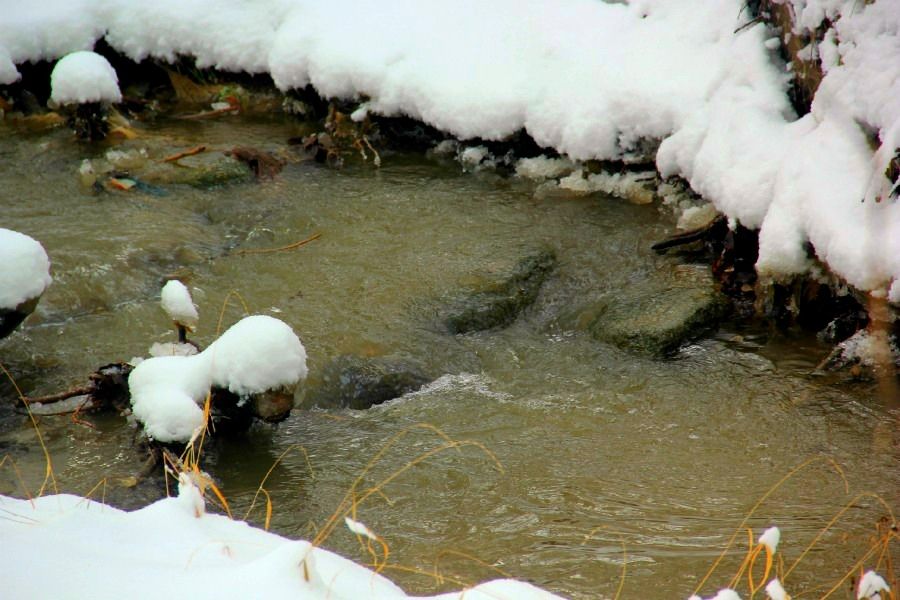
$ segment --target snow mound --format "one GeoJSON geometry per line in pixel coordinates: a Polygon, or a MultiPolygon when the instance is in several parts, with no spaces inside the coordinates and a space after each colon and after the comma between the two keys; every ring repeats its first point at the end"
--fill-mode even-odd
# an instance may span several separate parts
{"type": "Polygon", "coordinates": [[[190,330],[195,329],[199,319],[198,313],[187,287],[179,281],[175,280],[171,280],[164,285],[161,291],[161,305],[164,310],[172,320],[190,330]]]}
{"type": "Polygon", "coordinates": [[[118,85],[117,74],[108,61],[100,55],[90,51],[79,51],[67,55],[58,61],[51,74],[51,100],[59,105],[80,104],[94,102],[104,102],[115,103],[120,102],[122,98],[118,85]]]}
{"type": "Polygon", "coordinates": [[[201,353],[190,356],[157,356],[141,361],[130,375],[129,380],[133,414],[143,425],[148,436],[160,442],[187,442],[204,423],[201,406],[212,386],[223,388],[243,397],[275,389],[288,388],[305,379],[308,373],[305,348],[290,326],[275,318],[263,315],[245,317],[230,328],[217,340],[201,353]]]}
{"type": "Polygon", "coordinates": [[[202,353],[209,355],[213,383],[240,396],[245,396],[295,384],[307,377],[306,355],[305,348],[291,328],[281,320],[265,315],[255,315],[243,319],[228,330],[202,353]]]}
{"type": "MultiPolygon", "coordinates": [[[[22,560],[0,562],[0,573],[5,597],[34,599],[77,598],[109,599],[212,598],[219,600],[242,600],[246,598],[333,600],[354,600],[365,597],[386,600],[409,598],[402,589],[383,576],[338,555],[301,540],[291,540],[222,516],[205,512],[201,493],[187,476],[179,477],[179,497],[160,500],[142,509],[130,512],[72,495],[45,496],[29,501],[0,496],[0,534],[6,551],[22,560]],[[37,577],[22,564],[40,564],[45,577],[37,577]]],[[[552,600],[558,597],[526,583],[500,579],[462,591],[430,597],[442,600],[552,600]]]]}
{"type": "Polygon", "coordinates": [[[23,302],[40,296],[51,282],[49,258],[42,245],[29,236],[12,230],[0,228],[0,309],[13,309],[23,302]]]}

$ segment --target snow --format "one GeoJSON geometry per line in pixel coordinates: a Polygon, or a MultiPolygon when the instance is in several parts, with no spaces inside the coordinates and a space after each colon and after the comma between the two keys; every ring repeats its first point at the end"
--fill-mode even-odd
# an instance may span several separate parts
{"type": "Polygon", "coordinates": [[[78,104],[97,102],[117,103],[123,99],[119,90],[117,74],[105,57],[90,51],[79,51],[66,55],[58,61],[51,74],[51,100],[59,105],[78,104]]]}
{"type": "Polygon", "coordinates": [[[763,532],[758,539],[758,543],[766,547],[773,555],[777,550],[781,535],[778,527],[770,527],[763,532]]]}
{"type": "Polygon", "coordinates": [[[194,355],[155,356],[139,362],[129,377],[133,416],[142,424],[148,436],[160,442],[187,442],[204,423],[202,405],[212,386],[223,388],[244,397],[270,390],[292,387],[307,377],[306,352],[301,342],[288,324],[263,314],[244,318],[230,328],[204,351],[194,355]]]}
{"type": "Polygon", "coordinates": [[[857,600],[869,600],[878,597],[882,597],[881,591],[889,593],[890,589],[885,580],[875,572],[870,570],[864,574],[859,583],[857,595],[857,600]]]}
{"type": "MultiPolygon", "coordinates": [[[[214,598],[224,600],[265,597],[273,600],[295,598],[346,600],[371,597],[386,600],[409,597],[390,580],[329,551],[314,547],[306,541],[288,539],[219,515],[206,513],[201,493],[186,474],[180,474],[178,497],[163,499],[137,511],[125,512],[107,505],[71,495],[46,496],[29,501],[0,496],[0,534],[5,552],[17,559],[1,562],[0,569],[4,597],[34,599],[73,598],[116,599],[127,597],[135,600],[163,598],[214,598]],[[33,569],[23,568],[25,564],[40,565],[40,572],[66,575],[43,577],[33,569]]],[[[558,597],[522,582],[497,580],[460,592],[433,596],[442,600],[551,600],[558,597]]]]}
{"type": "Polygon", "coordinates": [[[29,236],[9,229],[0,228],[0,309],[14,309],[23,302],[39,297],[51,283],[50,262],[46,252],[41,244],[29,236]]]}
{"type": "Polygon", "coordinates": [[[212,380],[214,385],[225,388],[240,396],[245,396],[292,385],[307,377],[306,355],[305,348],[291,328],[279,319],[264,315],[255,315],[243,319],[233,326],[201,354],[210,357],[212,380]]]}
{"type": "Polygon", "coordinates": [[[164,285],[161,291],[161,305],[164,310],[172,320],[190,330],[195,329],[199,320],[199,316],[188,289],[182,282],[175,280],[171,280],[164,285]]]}
{"type": "MultiPolygon", "coordinates": [[[[193,57],[199,67],[269,74],[282,91],[311,84],[324,96],[367,99],[358,114],[407,115],[462,139],[499,140],[524,128],[541,146],[555,148],[566,160],[630,159],[646,139],[661,141],[655,162],[663,175],[680,175],[730,220],[761,230],[758,268],[764,277],[785,278],[813,267],[805,245],[811,242],[818,260],[859,289],[881,293],[900,278],[900,209],[895,202],[874,202],[892,193],[883,172],[900,140],[900,0],[787,0],[797,16],[797,34],[825,27],[824,41],[804,53],[813,59],[816,48],[826,72],[809,114],[797,120],[786,96],[791,69],[780,63],[770,32],[761,24],[745,27],[749,17],[742,0],[715,2],[634,1],[627,4],[577,0],[554,3],[552,12],[542,0],[460,0],[411,3],[395,0],[366,4],[346,0],[324,3],[307,0],[196,0],[190,3],[164,0],[145,5],[128,0],[53,2],[8,6],[0,27],[0,82],[7,83],[19,77],[15,65],[86,49],[100,36],[131,59],[193,57]],[[884,144],[870,148],[875,133],[884,144]]],[[[463,151],[463,159],[476,164],[486,158],[476,145],[463,151]]],[[[81,87],[66,96],[84,100],[89,92],[81,87]]]]}
{"type": "Polygon", "coordinates": [[[770,600],[790,600],[790,597],[785,590],[780,581],[777,578],[770,581],[765,590],[770,600]]]}

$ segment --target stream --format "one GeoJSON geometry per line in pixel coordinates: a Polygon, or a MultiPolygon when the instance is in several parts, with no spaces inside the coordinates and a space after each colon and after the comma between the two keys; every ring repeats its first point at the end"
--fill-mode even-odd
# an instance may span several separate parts
{"type": "MultiPolygon", "coordinates": [[[[613,598],[624,570],[623,598],[688,598],[755,502],[795,467],[817,458],[772,494],[748,522],[756,537],[767,526],[779,525],[787,567],[835,514],[859,492],[871,492],[896,508],[900,482],[897,410],[879,398],[874,383],[846,384],[809,375],[831,348],[802,332],[778,333],[764,326],[729,323],[667,358],[631,353],[598,341],[579,325],[580,308],[684,267],[677,258],[653,254],[649,246],[674,230],[672,212],[658,204],[638,205],[600,194],[539,194],[534,183],[488,171],[463,172],[458,162],[415,154],[383,153],[381,169],[357,159],[339,169],[309,161],[290,162],[276,177],[207,188],[161,183],[159,193],[92,190],[78,178],[82,160],[154,144],[171,152],[205,143],[211,155],[240,144],[276,151],[305,127],[279,118],[230,117],[208,121],[161,120],[120,146],[77,144],[65,128],[37,134],[0,127],[0,225],[38,238],[51,257],[54,281],[25,325],[0,344],[0,359],[26,395],[50,394],[81,383],[98,366],[147,354],[149,344],[175,340],[175,332],[158,303],[163,278],[177,274],[189,284],[202,319],[193,338],[205,346],[246,312],[278,317],[293,326],[309,353],[310,378],[290,419],[276,426],[257,424],[242,438],[207,442],[203,462],[239,519],[246,516],[262,479],[272,502],[271,530],[289,537],[313,537],[366,466],[368,486],[405,470],[358,508],[357,517],[390,546],[389,576],[410,592],[431,593],[507,574],[571,598],[613,598]],[[459,289],[534,247],[551,248],[559,261],[532,305],[508,326],[453,336],[436,324],[436,306],[459,289]],[[307,396],[331,361],[344,355],[413,358],[433,381],[420,390],[366,410],[312,407],[307,396]],[[444,441],[423,423],[454,439],[477,442],[406,466],[444,441]],[[320,239],[293,250],[253,254],[241,250],[283,247],[318,233],[320,239]],[[378,451],[406,431],[382,456],[378,451]]],[[[161,477],[125,486],[142,464],[135,428],[118,414],[81,415],[93,428],[61,415],[37,417],[60,491],[84,494],[133,510],[165,495],[161,477]]],[[[869,496],[859,499],[788,577],[788,591],[829,590],[869,548],[883,507],[869,496]]],[[[28,416],[14,410],[15,390],[7,380],[0,384],[0,455],[12,458],[0,468],[0,493],[22,497],[37,490],[44,478],[45,458],[28,416]]],[[[747,536],[743,533],[704,591],[726,587],[743,559],[747,536]]],[[[365,563],[370,557],[348,529],[338,528],[324,546],[365,563]]],[[[260,526],[267,518],[261,497],[246,519],[260,526]]]]}

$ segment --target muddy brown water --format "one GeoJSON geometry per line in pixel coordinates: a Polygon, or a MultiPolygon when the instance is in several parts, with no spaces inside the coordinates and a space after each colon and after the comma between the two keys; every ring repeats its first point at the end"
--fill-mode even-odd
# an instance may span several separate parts
{"type": "MultiPolygon", "coordinates": [[[[507,573],[572,598],[613,598],[625,571],[623,598],[686,598],[756,501],[793,468],[811,458],[820,458],[773,494],[749,522],[757,536],[766,525],[781,526],[785,561],[789,566],[835,513],[859,491],[877,493],[895,508],[900,482],[895,412],[867,384],[848,386],[808,375],[828,349],[809,336],[727,326],[666,360],[634,356],[593,340],[567,317],[574,307],[675,267],[673,259],[652,255],[648,247],[672,229],[672,217],[660,206],[636,206],[604,195],[541,197],[530,183],[489,173],[463,173],[456,162],[386,153],[381,170],[356,160],[339,170],[308,162],[290,164],[275,179],[202,190],[173,184],[162,197],[137,192],[95,194],[79,183],[78,168],[84,158],[102,156],[109,147],[78,144],[63,130],[38,134],[0,129],[0,224],[40,239],[53,261],[54,283],[24,327],[0,344],[2,360],[27,395],[66,389],[99,365],[145,354],[150,343],[175,339],[157,300],[161,278],[176,271],[188,275],[201,315],[198,342],[213,340],[219,318],[228,326],[245,312],[272,314],[291,324],[308,349],[311,376],[339,354],[414,356],[438,379],[425,389],[367,411],[300,409],[278,427],[259,426],[239,440],[209,444],[204,461],[238,516],[244,516],[261,480],[282,454],[265,485],[273,501],[272,531],[305,538],[326,521],[356,477],[394,435],[411,428],[370,471],[363,487],[373,485],[443,441],[416,423],[431,423],[453,439],[471,440],[489,449],[495,459],[473,445],[413,465],[359,508],[357,517],[386,540],[391,549],[389,575],[410,591],[433,592],[507,573]],[[561,263],[532,308],[507,329],[455,336],[444,334],[430,319],[431,305],[479,272],[535,243],[554,247],[561,263]],[[321,239],[293,252],[240,256],[235,250],[283,246],[320,232],[321,239]],[[851,495],[824,458],[836,460],[851,489],[851,495]],[[444,573],[444,583],[402,568],[444,573]]],[[[89,417],[95,428],[74,424],[66,415],[38,419],[61,491],[95,494],[124,507],[137,508],[164,494],[159,479],[128,488],[121,483],[141,468],[133,427],[117,415],[89,417]]],[[[858,501],[788,578],[788,590],[828,590],[867,550],[883,507],[866,497],[858,501]]],[[[285,122],[230,119],[201,123],[160,122],[125,149],[155,140],[177,151],[203,142],[218,151],[240,143],[273,149],[303,129],[285,122]]],[[[15,392],[4,382],[0,415],[0,451],[15,461],[24,483],[6,463],[0,471],[0,493],[22,496],[40,487],[45,457],[26,418],[9,410],[15,392]]],[[[339,528],[324,545],[356,559],[369,560],[354,536],[339,528]]],[[[743,555],[738,549],[723,562],[704,591],[728,585],[743,555]]],[[[262,524],[265,511],[258,505],[248,520],[262,524]]]]}

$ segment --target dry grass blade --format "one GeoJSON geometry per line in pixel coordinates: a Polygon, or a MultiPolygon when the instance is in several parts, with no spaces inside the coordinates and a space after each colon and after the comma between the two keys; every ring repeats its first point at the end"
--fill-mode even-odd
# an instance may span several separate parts
{"type": "Polygon", "coordinates": [[[436,584],[441,585],[448,582],[463,588],[471,587],[472,583],[465,581],[456,578],[438,574],[434,572],[415,567],[397,564],[385,565],[384,570],[391,571],[395,571],[419,575],[434,580],[436,584]]]}
{"type": "Polygon", "coordinates": [[[199,145],[188,149],[168,156],[161,159],[161,162],[174,162],[183,158],[196,155],[206,151],[208,146],[203,145],[199,145]]]}
{"type": "Polygon", "coordinates": [[[852,576],[853,576],[880,547],[880,543],[871,548],[855,563],[852,566],[843,577],[834,584],[832,588],[822,596],[820,600],[824,600],[831,596],[836,591],[852,576]]]}
{"type": "Polygon", "coordinates": [[[809,544],[787,570],[782,578],[782,582],[789,576],[804,558],[816,545],[825,534],[839,521],[842,516],[860,500],[867,497],[877,499],[890,515],[891,523],[896,523],[893,512],[889,504],[883,498],[876,494],[868,492],[862,492],[856,496],[850,501],[839,511],[834,516],[809,544]]]}
{"type": "Polygon", "coordinates": [[[220,508],[224,509],[224,510],[230,519],[234,519],[226,499],[214,482],[206,476],[198,471],[196,471],[198,477],[203,481],[204,485],[200,488],[203,492],[203,488],[208,486],[220,503],[220,508]]]}
{"type": "Polygon", "coordinates": [[[764,493],[745,516],[737,527],[723,550],[711,566],[694,590],[693,595],[699,595],[700,591],[712,575],[727,554],[740,532],[744,530],[748,522],[764,502],[785,483],[801,471],[814,464],[824,462],[832,466],[844,482],[845,490],[849,490],[849,485],[840,466],[833,459],[822,457],[814,457],[802,463],[790,471],[764,493]]]}
{"type": "Polygon", "coordinates": [[[492,459],[499,471],[503,473],[503,468],[496,456],[481,443],[470,441],[457,441],[453,440],[437,427],[426,423],[418,423],[400,431],[390,438],[378,452],[370,460],[351,485],[343,498],[312,542],[312,546],[320,546],[330,535],[344,516],[351,514],[355,514],[358,506],[372,495],[383,494],[382,488],[414,466],[441,452],[454,448],[458,450],[463,446],[475,446],[482,450],[486,455],[492,459]],[[400,468],[374,486],[365,490],[361,495],[357,496],[358,490],[363,481],[373,468],[397,442],[410,433],[417,430],[425,430],[433,433],[445,441],[443,445],[423,453],[400,468]]]}
{"type": "MultiPolygon", "coordinates": [[[[624,587],[627,574],[627,561],[628,559],[626,543],[624,536],[618,532],[612,532],[619,537],[620,542],[622,545],[622,570],[618,587],[613,600],[618,600],[621,596],[624,587]]],[[[585,539],[582,543],[583,546],[588,543],[594,536],[598,532],[602,530],[609,529],[605,526],[598,526],[585,535],[585,539]]]]}
{"type": "Polygon", "coordinates": [[[199,120],[213,118],[240,111],[240,106],[234,105],[229,105],[229,106],[202,112],[178,116],[174,118],[184,120],[199,120]]]}
{"type": "Polygon", "coordinates": [[[216,327],[216,338],[220,335],[222,329],[222,325],[227,307],[231,298],[234,297],[239,300],[244,310],[244,315],[249,315],[250,313],[249,307],[237,290],[230,290],[223,301],[216,327]]]}
{"type": "Polygon", "coordinates": [[[3,456],[2,460],[0,460],[0,469],[8,461],[24,494],[33,505],[33,498],[26,485],[18,466],[13,458],[7,454],[3,456]]]}
{"type": "Polygon", "coordinates": [[[734,589],[740,579],[743,575],[745,571],[751,564],[754,558],[754,546],[752,529],[747,528],[748,540],[748,545],[747,552],[738,570],[729,584],[728,588],[734,589]]]}
{"type": "Polygon", "coordinates": [[[285,246],[274,248],[252,249],[245,249],[239,250],[235,253],[239,255],[256,254],[261,254],[285,251],[296,249],[316,240],[320,238],[322,234],[320,233],[316,233],[309,237],[300,241],[285,246]]]}
{"type": "Polygon", "coordinates": [[[270,467],[261,481],[245,514],[243,519],[246,521],[254,508],[260,493],[265,493],[268,498],[269,494],[264,487],[268,479],[276,468],[290,452],[299,449],[303,453],[312,478],[316,478],[312,467],[307,450],[301,445],[297,444],[293,444],[283,451],[270,467]]]}
{"type": "Polygon", "coordinates": [[[100,503],[105,503],[105,497],[106,491],[107,479],[108,478],[104,477],[87,492],[82,495],[82,501],[91,499],[91,497],[98,488],[103,490],[102,491],[100,503]]]}
{"type": "Polygon", "coordinates": [[[440,571],[439,564],[442,557],[449,556],[457,556],[473,562],[481,566],[491,570],[505,578],[511,578],[513,576],[496,566],[486,562],[473,555],[461,551],[450,549],[443,549],[436,555],[434,562],[434,572],[436,576],[440,576],[440,571]]]}
{"type": "Polygon", "coordinates": [[[39,428],[38,423],[28,405],[24,401],[24,395],[16,382],[3,363],[0,361],[0,368],[14,387],[19,399],[25,408],[31,422],[45,458],[45,476],[37,495],[38,497],[42,496],[49,481],[52,485],[55,494],[59,493],[58,487],[52,465],[52,461],[49,452],[39,428]]]}
{"type": "Polygon", "coordinates": [[[273,506],[270,494],[264,488],[260,488],[262,493],[266,496],[266,512],[264,526],[264,531],[269,531],[273,510],[273,506]]]}

